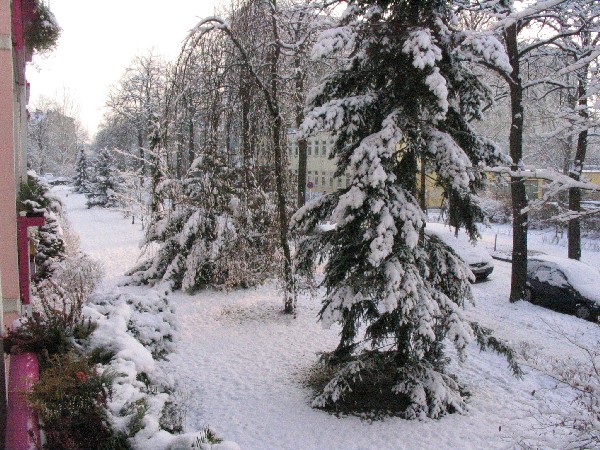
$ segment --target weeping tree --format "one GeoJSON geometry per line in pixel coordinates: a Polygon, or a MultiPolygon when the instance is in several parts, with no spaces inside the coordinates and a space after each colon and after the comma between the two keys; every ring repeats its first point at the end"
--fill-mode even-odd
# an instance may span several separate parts
{"type": "MultiPolygon", "coordinates": [[[[241,69],[244,76],[255,88],[253,93],[261,98],[264,108],[261,112],[266,119],[264,126],[264,149],[262,157],[266,157],[272,167],[269,173],[273,180],[271,188],[275,194],[275,214],[282,265],[281,271],[284,289],[284,313],[294,313],[296,305],[297,291],[293,274],[292,261],[288,229],[289,217],[288,182],[284,143],[285,124],[281,74],[282,56],[282,45],[278,20],[279,8],[277,0],[252,0],[244,3],[243,8],[261,10],[266,18],[258,23],[266,34],[257,54],[252,40],[247,42],[245,33],[240,33],[235,22],[230,22],[220,18],[212,17],[203,20],[197,24],[188,37],[188,43],[195,45],[209,35],[219,32],[226,37],[235,56],[236,63],[241,69]]],[[[246,133],[242,127],[242,139],[246,133]]]]}
{"type": "Polygon", "coordinates": [[[454,345],[462,359],[466,346],[482,329],[467,322],[462,313],[463,303],[471,298],[470,271],[461,259],[436,237],[425,232],[426,218],[417,198],[419,165],[430,168],[453,205],[453,224],[464,228],[473,240],[478,236],[475,222],[483,216],[475,195],[483,180],[482,166],[496,164],[502,157],[494,145],[475,134],[468,121],[481,116],[481,108],[489,99],[488,90],[471,71],[467,62],[479,58],[506,60],[505,54],[496,38],[456,29],[452,2],[437,0],[351,0],[336,26],[322,33],[313,51],[314,58],[338,58],[341,68],[327,75],[309,100],[309,111],[301,129],[306,135],[325,129],[335,136],[334,156],[337,160],[337,177],[347,172],[353,173],[351,185],[301,208],[292,218],[292,229],[305,237],[298,243],[296,265],[299,272],[310,277],[317,263],[326,262],[322,284],[326,292],[319,318],[325,325],[340,324],[341,336],[338,348],[322,357],[330,377],[312,404],[317,407],[341,407],[357,402],[362,391],[392,402],[404,418],[438,417],[448,412],[465,410],[463,392],[456,378],[447,371],[449,356],[445,349],[446,342],[454,345]],[[327,232],[319,228],[324,221],[336,225],[327,232]]]}
{"type": "MultiPolygon", "coordinates": [[[[192,291],[208,287],[223,289],[253,286],[274,275],[277,241],[271,221],[276,209],[273,197],[260,188],[258,173],[246,164],[239,164],[230,154],[228,134],[223,132],[230,108],[230,86],[227,82],[224,53],[228,50],[220,35],[210,35],[199,42],[191,40],[186,42],[172,74],[170,96],[174,104],[167,104],[164,123],[180,117],[181,107],[187,107],[190,97],[201,94],[194,107],[195,121],[192,147],[188,149],[188,157],[194,156],[192,163],[180,179],[175,173],[163,170],[155,191],[155,211],[145,237],[145,244],[157,244],[157,252],[130,271],[133,284],[149,284],[162,283],[173,289],[192,291]]],[[[183,165],[177,164],[178,171],[183,165]]]]}

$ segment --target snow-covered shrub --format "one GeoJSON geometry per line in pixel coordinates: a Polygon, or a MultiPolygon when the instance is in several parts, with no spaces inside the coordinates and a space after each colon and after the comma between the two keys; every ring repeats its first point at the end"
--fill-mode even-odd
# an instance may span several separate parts
{"type": "Polygon", "coordinates": [[[22,317],[7,333],[4,339],[5,343],[5,351],[10,353],[31,352],[38,354],[42,363],[46,363],[51,356],[57,354],[64,354],[74,347],[77,339],[85,338],[91,330],[91,322],[85,321],[82,315],[82,304],[78,300],[69,298],[65,291],[51,279],[41,281],[36,287],[32,303],[34,310],[31,316],[22,317]]]}
{"type": "Polygon", "coordinates": [[[142,176],[138,170],[119,170],[119,177],[122,182],[121,189],[117,192],[119,207],[126,218],[131,216],[133,224],[137,219],[141,224],[144,230],[150,219],[150,195],[149,190],[150,180],[142,176]]]}
{"type": "Polygon", "coordinates": [[[484,213],[485,218],[491,223],[502,224],[510,223],[512,219],[512,215],[510,199],[500,198],[496,198],[489,196],[481,196],[479,202],[479,203],[484,213]]]}
{"type": "Polygon", "coordinates": [[[62,31],[56,20],[55,16],[43,0],[34,0],[33,14],[30,19],[25,22],[24,35],[26,45],[29,50],[42,53],[53,50],[57,43],[62,31]]]}
{"type": "MultiPolygon", "coordinates": [[[[162,359],[166,355],[174,350],[174,336],[176,329],[176,316],[166,297],[157,296],[150,301],[146,298],[132,297],[127,297],[126,302],[134,311],[134,318],[130,319],[128,323],[128,331],[143,345],[150,350],[155,359],[162,359]]],[[[155,291],[149,293],[154,297],[155,291]]]]}
{"type": "Polygon", "coordinates": [[[600,342],[589,345],[581,345],[561,330],[553,330],[576,348],[572,356],[549,357],[541,354],[530,348],[523,348],[521,356],[528,366],[550,377],[555,386],[547,391],[533,392],[532,394],[544,400],[538,410],[533,413],[536,423],[533,427],[520,433],[519,442],[526,448],[600,448],[600,371],[600,342]],[[570,399],[567,408],[556,405],[554,399],[556,395],[563,399],[570,399]]]}
{"type": "Polygon", "coordinates": [[[98,287],[104,276],[104,270],[100,262],[80,252],[69,256],[58,265],[53,277],[53,281],[62,288],[69,302],[82,306],[87,297],[98,287]]]}
{"type": "Polygon", "coordinates": [[[5,341],[5,350],[12,353],[26,351],[32,352],[42,355],[44,359],[54,354],[64,354],[76,345],[76,341],[85,338],[91,330],[91,323],[84,320],[82,313],[83,306],[86,299],[99,284],[103,275],[103,270],[99,263],[85,255],[79,254],[67,258],[58,264],[51,277],[42,280],[35,284],[32,291],[32,299],[33,315],[21,318],[17,326],[8,331],[5,341]]]}
{"type": "MultiPolygon", "coordinates": [[[[182,427],[164,417],[177,402],[172,393],[173,387],[167,374],[162,371],[153,353],[160,356],[171,349],[173,333],[175,329],[174,316],[166,298],[152,290],[140,296],[121,291],[93,295],[84,310],[85,315],[96,325],[86,345],[86,351],[90,354],[102,355],[103,362],[100,366],[99,373],[109,372],[115,374],[110,396],[106,403],[109,419],[115,430],[128,436],[128,441],[134,449],[153,449],[190,448],[204,435],[203,431],[178,434],[182,427]]],[[[199,448],[238,448],[233,442],[212,446],[204,446],[199,448]]]]}
{"type": "Polygon", "coordinates": [[[273,225],[275,209],[271,196],[257,186],[246,190],[239,188],[242,171],[228,166],[223,155],[208,154],[196,159],[185,181],[165,180],[159,188],[159,193],[168,196],[170,207],[149,225],[145,238],[145,244],[158,243],[159,247],[155,255],[132,269],[129,273],[133,284],[166,283],[172,288],[191,291],[209,286],[225,289],[258,285],[275,272],[276,238],[273,225]]]}
{"type": "Polygon", "coordinates": [[[34,172],[29,170],[27,182],[21,185],[17,206],[17,211],[29,214],[43,214],[45,218],[45,224],[37,229],[33,234],[32,239],[36,248],[36,253],[34,259],[36,268],[35,275],[35,280],[42,280],[50,277],[56,268],[57,264],[65,258],[66,252],[62,229],[60,225],[62,218],[62,205],[60,201],[50,190],[48,183],[34,172]]]}
{"type": "Polygon", "coordinates": [[[92,181],[90,182],[87,206],[115,207],[119,204],[118,193],[121,188],[122,180],[120,179],[113,152],[105,148],[99,152],[92,181]]]}
{"type": "Polygon", "coordinates": [[[530,210],[528,217],[529,228],[534,229],[543,229],[553,227],[560,229],[566,227],[566,223],[560,222],[555,219],[560,213],[565,211],[565,208],[557,202],[547,202],[541,207],[530,210]]]}
{"type": "Polygon", "coordinates": [[[28,397],[28,401],[40,419],[45,438],[44,448],[69,450],[88,449],[102,449],[124,450],[130,448],[125,435],[114,431],[110,424],[105,407],[113,381],[114,375],[107,371],[100,374],[92,361],[85,357],[71,353],[54,355],[41,373],[39,381],[35,383],[28,397]]]}

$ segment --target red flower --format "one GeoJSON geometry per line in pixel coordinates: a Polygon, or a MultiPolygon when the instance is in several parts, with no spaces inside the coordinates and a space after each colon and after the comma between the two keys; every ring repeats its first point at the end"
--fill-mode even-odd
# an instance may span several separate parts
{"type": "Polygon", "coordinates": [[[79,381],[85,381],[89,376],[88,374],[82,371],[78,371],[75,375],[76,377],[79,381]]]}

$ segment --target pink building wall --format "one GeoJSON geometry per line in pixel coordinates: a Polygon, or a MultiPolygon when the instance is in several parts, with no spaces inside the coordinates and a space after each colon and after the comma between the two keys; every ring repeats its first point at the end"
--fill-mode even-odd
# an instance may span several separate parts
{"type": "Polygon", "coordinates": [[[3,312],[15,311],[18,307],[19,291],[19,284],[17,250],[16,191],[19,169],[16,164],[20,158],[21,106],[17,101],[20,93],[19,87],[15,82],[15,68],[13,64],[12,28],[11,17],[11,0],[0,0],[0,270],[3,306],[3,312]]]}

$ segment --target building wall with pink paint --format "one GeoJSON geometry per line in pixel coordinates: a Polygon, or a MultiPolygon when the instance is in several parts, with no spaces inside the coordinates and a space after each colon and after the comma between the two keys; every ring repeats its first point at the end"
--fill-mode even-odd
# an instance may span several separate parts
{"type": "Polygon", "coordinates": [[[20,91],[16,78],[17,73],[13,49],[11,0],[0,0],[0,272],[2,289],[3,313],[17,310],[19,294],[17,246],[16,194],[20,170],[19,164],[21,150],[20,146],[21,120],[21,108],[19,103],[20,91]]]}
{"type": "Polygon", "coordinates": [[[26,179],[26,154],[25,150],[27,117],[28,86],[25,75],[26,63],[31,60],[31,53],[26,47],[24,41],[24,22],[32,12],[34,4],[31,0],[0,0],[0,273],[3,315],[18,313],[20,307],[17,238],[16,199],[19,185],[26,179]]]}
{"type": "MultiPolygon", "coordinates": [[[[8,324],[20,314],[21,304],[19,285],[19,271],[17,229],[16,199],[19,186],[26,178],[26,156],[25,149],[27,122],[28,85],[25,77],[26,63],[31,60],[31,53],[26,47],[24,37],[24,24],[32,17],[35,5],[34,0],[0,0],[0,305],[2,309],[0,316],[0,331],[4,333],[4,323],[8,324]]],[[[2,358],[0,365],[0,448],[4,448],[4,429],[6,417],[6,394],[4,353],[0,342],[0,351],[2,358]]],[[[24,443],[28,441],[27,434],[19,437],[24,443]]]]}

